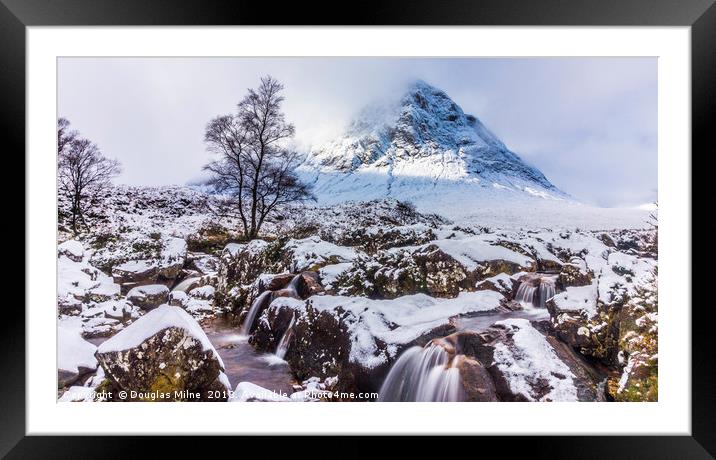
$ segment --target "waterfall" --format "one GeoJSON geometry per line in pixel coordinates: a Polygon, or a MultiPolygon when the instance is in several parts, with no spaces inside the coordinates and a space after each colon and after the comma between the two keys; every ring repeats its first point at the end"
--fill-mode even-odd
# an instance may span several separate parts
{"type": "Polygon", "coordinates": [[[543,277],[540,282],[539,303],[539,308],[546,308],[546,302],[554,296],[556,292],[555,289],[555,284],[552,278],[543,277]]]}
{"type": "Polygon", "coordinates": [[[546,302],[555,295],[555,283],[553,277],[543,276],[524,279],[519,285],[514,299],[519,302],[525,309],[532,308],[546,308],[546,302]]]}
{"type": "MultiPolygon", "coordinates": [[[[270,291],[266,290],[254,300],[244,321],[242,328],[242,335],[249,335],[254,322],[259,311],[262,310],[265,304],[270,304],[274,291],[270,291]]],[[[285,289],[290,292],[290,297],[300,299],[298,292],[298,287],[302,279],[300,274],[293,277],[291,281],[285,289]]],[[[277,297],[282,295],[282,291],[276,291],[277,297]]]]}
{"type": "Polygon", "coordinates": [[[267,301],[270,302],[272,294],[272,291],[265,291],[257,297],[253,302],[246,317],[242,326],[242,335],[249,335],[254,321],[256,316],[258,312],[261,308],[267,301]]]}
{"type": "Polygon", "coordinates": [[[287,329],[286,330],[278,344],[277,349],[275,353],[276,356],[282,359],[284,358],[287,352],[291,340],[293,336],[293,326],[295,319],[295,313],[292,317],[287,329]]]}
{"type": "Polygon", "coordinates": [[[300,283],[302,280],[302,276],[303,275],[299,274],[294,276],[286,288],[292,292],[296,298],[300,298],[298,291],[298,287],[300,283]]]}
{"type": "Polygon", "coordinates": [[[459,370],[455,365],[456,358],[451,360],[450,356],[444,348],[431,342],[424,348],[412,347],[404,352],[398,359],[390,370],[380,390],[378,401],[459,401],[462,395],[459,370]]]}
{"type": "Polygon", "coordinates": [[[537,287],[531,285],[531,280],[521,282],[518,288],[515,296],[515,300],[519,302],[524,308],[532,308],[534,305],[534,298],[537,287]]]}

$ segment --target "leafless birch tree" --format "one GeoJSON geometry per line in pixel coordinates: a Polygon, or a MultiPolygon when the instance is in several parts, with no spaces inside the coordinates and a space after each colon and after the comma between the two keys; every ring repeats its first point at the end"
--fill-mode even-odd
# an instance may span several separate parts
{"type": "Polygon", "coordinates": [[[312,199],[310,187],[300,181],[294,170],[297,164],[297,153],[285,148],[285,144],[295,133],[294,125],[286,122],[281,106],[284,99],[281,94],[283,87],[274,77],[263,77],[258,89],[249,89],[248,93],[240,103],[236,114],[219,116],[210,121],[206,127],[205,141],[209,149],[220,157],[203,168],[212,174],[208,184],[223,195],[222,205],[224,209],[230,209],[237,214],[242,224],[244,236],[247,240],[256,238],[267,217],[287,204],[312,199]]]}
{"type": "Polygon", "coordinates": [[[70,122],[61,117],[58,121],[58,191],[66,196],[70,202],[70,222],[72,230],[75,234],[79,233],[79,225],[82,224],[87,230],[87,225],[84,216],[85,212],[98,195],[111,183],[111,179],[121,172],[120,164],[117,160],[106,158],[97,146],[88,139],[81,138],[77,132],[70,130],[70,122]]]}

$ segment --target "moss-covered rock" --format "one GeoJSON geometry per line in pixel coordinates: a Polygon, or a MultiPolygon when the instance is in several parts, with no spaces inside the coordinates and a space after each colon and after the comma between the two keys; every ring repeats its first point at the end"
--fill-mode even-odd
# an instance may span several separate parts
{"type": "MultiPolygon", "coordinates": [[[[146,322],[148,318],[158,321],[158,317],[147,315],[139,320],[99,348],[95,355],[109,381],[107,385],[118,391],[126,391],[126,400],[145,401],[182,401],[201,400],[201,393],[216,387],[223,371],[223,365],[213,347],[207,345],[208,339],[196,336],[189,330],[195,330],[200,326],[171,326],[159,330],[135,345],[132,338],[147,326],[146,322]],[[113,348],[127,341],[132,345],[124,349],[117,350],[113,348]]],[[[181,317],[184,321],[195,321],[184,313],[181,317]]],[[[177,307],[162,307],[169,310],[177,307]]]]}
{"type": "Polygon", "coordinates": [[[448,298],[456,297],[461,290],[474,290],[476,275],[452,257],[433,244],[414,250],[381,251],[372,256],[359,256],[353,263],[352,267],[337,277],[333,290],[343,295],[360,295],[369,297],[390,299],[405,295],[424,293],[435,297],[448,298]]]}
{"type": "Polygon", "coordinates": [[[585,261],[579,258],[572,258],[569,263],[563,264],[559,273],[557,280],[557,285],[560,290],[564,290],[568,287],[575,286],[585,286],[591,284],[594,274],[593,272],[587,269],[585,261]]]}

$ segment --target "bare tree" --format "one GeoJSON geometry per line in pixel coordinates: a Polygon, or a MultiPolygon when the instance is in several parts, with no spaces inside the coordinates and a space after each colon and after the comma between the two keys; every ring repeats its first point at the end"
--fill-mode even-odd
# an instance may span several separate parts
{"type": "Polygon", "coordinates": [[[57,137],[57,141],[58,155],[61,156],[65,153],[71,142],[78,138],[78,131],[70,129],[70,122],[65,118],[58,118],[57,137]]]}
{"type": "Polygon", "coordinates": [[[310,187],[300,181],[294,170],[297,164],[297,154],[285,148],[286,141],[293,137],[295,130],[293,125],[286,122],[281,106],[284,99],[281,93],[284,87],[271,76],[263,77],[257,90],[251,89],[240,103],[236,114],[219,116],[210,121],[206,127],[205,138],[209,150],[219,155],[218,159],[203,167],[212,174],[208,184],[225,197],[221,200],[221,207],[225,212],[227,208],[235,210],[242,223],[244,238],[249,239],[256,238],[267,217],[287,204],[312,199],[310,187]]]}
{"type": "Polygon", "coordinates": [[[69,121],[61,118],[58,122],[58,190],[68,198],[70,202],[71,223],[72,231],[77,235],[80,223],[87,227],[84,217],[85,212],[98,195],[111,183],[111,179],[121,172],[120,164],[117,160],[106,158],[97,146],[88,139],[81,138],[77,132],[69,130],[69,121]]]}
{"type": "Polygon", "coordinates": [[[649,215],[649,219],[648,223],[653,231],[653,235],[650,240],[649,250],[654,257],[658,259],[658,201],[654,201],[655,210],[649,215]]]}

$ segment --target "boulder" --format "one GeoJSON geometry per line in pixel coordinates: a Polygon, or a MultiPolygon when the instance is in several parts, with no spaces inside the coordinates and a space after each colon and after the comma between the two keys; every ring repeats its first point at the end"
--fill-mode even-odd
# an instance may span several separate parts
{"type": "Polygon", "coordinates": [[[479,340],[470,340],[471,352],[481,363],[485,363],[495,385],[496,393],[501,401],[595,401],[604,398],[599,390],[600,384],[604,377],[564,344],[551,335],[545,335],[544,330],[549,324],[534,324],[527,320],[514,318],[497,322],[487,330],[478,334],[479,340]]]}
{"type": "Polygon", "coordinates": [[[475,288],[477,290],[490,290],[499,292],[507,298],[511,299],[518,283],[510,276],[505,273],[501,273],[494,276],[477,282],[475,288]]]}
{"type": "Polygon", "coordinates": [[[439,297],[455,297],[459,293],[461,289],[472,289],[475,283],[474,275],[467,270],[462,264],[436,246],[432,245],[428,245],[413,253],[413,257],[417,265],[421,268],[425,278],[425,289],[429,295],[439,297]]]}
{"type": "MultiPolygon", "coordinates": [[[[122,285],[122,294],[125,294],[134,287],[155,284],[163,284],[170,286],[174,284],[174,280],[179,276],[185,263],[187,254],[186,243],[182,238],[166,237],[157,243],[160,256],[156,258],[130,260],[113,266],[111,270],[115,283],[122,285]]],[[[147,255],[143,253],[138,254],[142,257],[147,255]]]]}
{"type": "Polygon", "coordinates": [[[199,299],[206,300],[210,300],[214,298],[215,292],[215,288],[210,285],[205,285],[203,286],[195,287],[189,291],[189,296],[199,299]]]}
{"type": "Polygon", "coordinates": [[[478,334],[470,331],[460,331],[432,341],[435,344],[442,346],[450,356],[451,366],[459,370],[461,387],[460,392],[460,400],[471,402],[490,402],[499,400],[493,380],[485,365],[477,359],[479,348],[482,344],[478,334]]]}
{"type": "Polygon", "coordinates": [[[125,294],[134,287],[144,285],[155,284],[158,279],[159,268],[157,261],[145,260],[133,260],[117,265],[112,268],[112,276],[115,283],[122,285],[122,294],[125,294]]]}
{"type": "Polygon", "coordinates": [[[557,280],[557,284],[560,290],[564,290],[568,287],[573,286],[585,286],[592,283],[593,273],[588,270],[585,261],[580,258],[572,258],[569,263],[563,264],[557,280]]]}
{"type": "Polygon", "coordinates": [[[187,293],[183,291],[175,290],[169,293],[169,297],[168,301],[169,305],[181,307],[195,318],[200,320],[215,313],[214,304],[215,288],[210,285],[204,285],[192,289],[187,293]]]}
{"type": "Polygon", "coordinates": [[[322,239],[344,246],[360,247],[366,253],[373,254],[379,251],[397,247],[414,246],[426,244],[436,239],[436,236],[432,228],[421,224],[416,225],[384,227],[386,226],[350,228],[343,232],[338,234],[328,231],[322,231],[320,234],[322,239]]]}
{"type": "Polygon", "coordinates": [[[270,275],[265,275],[259,278],[259,283],[258,292],[261,293],[267,290],[274,291],[282,289],[286,287],[293,279],[296,275],[289,273],[282,273],[284,274],[270,275]]]}
{"type": "Polygon", "coordinates": [[[57,261],[57,292],[58,306],[61,313],[70,314],[80,313],[82,305],[94,302],[101,302],[119,297],[120,292],[120,286],[114,283],[112,278],[90,265],[86,258],[74,257],[80,253],[77,245],[67,243],[78,243],[75,241],[67,241],[60,249],[61,253],[57,261]]]}
{"type": "Polygon", "coordinates": [[[84,318],[82,325],[82,337],[86,339],[110,337],[114,335],[124,328],[124,323],[117,319],[99,316],[101,317],[84,318]]]}
{"type": "Polygon", "coordinates": [[[262,240],[253,240],[247,243],[231,243],[226,246],[220,255],[216,286],[217,293],[216,300],[216,305],[228,311],[239,312],[259,294],[258,290],[262,276],[265,272],[281,272],[280,252],[283,242],[279,240],[269,243],[262,240]]]}
{"type": "Polygon", "coordinates": [[[127,300],[123,299],[117,300],[110,300],[103,302],[97,304],[94,308],[102,312],[105,317],[122,321],[126,321],[131,319],[135,319],[139,317],[139,311],[137,307],[127,300]]]}
{"type": "Polygon", "coordinates": [[[169,301],[169,290],[165,285],[157,284],[155,285],[145,285],[133,288],[128,292],[126,297],[131,303],[144,310],[150,310],[169,301]]]}
{"type": "Polygon", "coordinates": [[[58,245],[58,257],[64,256],[76,263],[82,262],[85,252],[83,246],[79,241],[73,240],[68,240],[58,245]]]}
{"type": "Polygon", "coordinates": [[[282,260],[283,266],[292,272],[315,271],[324,265],[349,262],[355,259],[359,253],[351,247],[340,246],[323,240],[318,236],[315,235],[310,237],[301,239],[291,239],[286,242],[282,249],[282,260]]]}
{"type": "Polygon", "coordinates": [[[499,401],[494,383],[490,374],[482,363],[475,359],[464,355],[460,355],[455,358],[454,365],[460,373],[461,393],[465,402],[492,402],[499,401]]]}
{"type": "Polygon", "coordinates": [[[219,258],[215,256],[203,253],[193,252],[195,253],[187,253],[187,267],[201,275],[214,274],[218,272],[220,263],[219,258]]]}
{"type": "Polygon", "coordinates": [[[297,292],[300,298],[305,299],[317,294],[323,293],[325,289],[321,283],[319,273],[310,271],[300,273],[300,282],[297,287],[297,292]]]}
{"type": "Polygon", "coordinates": [[[164,305],[151,311],[99,346],[95,355],[103,369],[110,387],[116,390],[128,392],[128,400],[147,401],[169,401],[202,400],[210,389],[226,387],[225,377],[222,378],[224,366],[218,354],[197,322],[181,308],[164,305]]]}
{"type": "Polygon", "coordinates": [[[74,328],[63,326],[61,323],[58,329],[58,388],[66,387],[76,382],[82,377],[91,373],[97,368],[97,361],[94,354],[97,347],[91,343],[84,340],[80,335],[80,331],[74,328]]]}
{"type": "Polygon", "coordinates": [[[434,245],[428,245],[414,250],[382,251],[370,256],[360,256],[354,260],[353,265],[338,276],[333,284],[334,291],[344,295],[364,295],[369,297],[390,299],[405,295],[425,293],[435,297],[455,297],[462,290],[473,290],[476,278],[474,274],[452,257],[434,245]]]}

